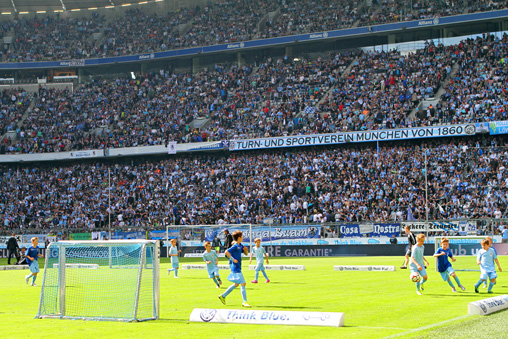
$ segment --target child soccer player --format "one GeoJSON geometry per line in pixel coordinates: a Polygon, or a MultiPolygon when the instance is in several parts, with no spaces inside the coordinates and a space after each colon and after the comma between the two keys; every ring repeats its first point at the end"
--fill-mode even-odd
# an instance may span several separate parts
{"type": "Polygon", "coordinates": [[[172,269],[168,269],[168,275],[170,271],[174,271],[174,278],[179,278],[178,275],[179,263],[178,254],[182,251],[177,249],[177,246],[176,239],[172,239],[170,240],[171,246],[169,250],[169,255],[171,258],[172,269]]]}
{"type": "Polygon", "coordinates": [[[423,285],[427,280],[428,277],[424,265],[424,261],[429,265],[428,261],[424,257],[424,247],[425,235],[421,232],[416,238],[417,242],[412,249],[410,264],[410,269],[411,273],[418,272],[423,279],[421,282],[416,282],[417,294],[422,295],[423,290],[423,285]]]}
{"type": "Polygon", "coordinates": [[[217,267],[218,261],[218,256],[216,252],[216,251],[211,249],[212,247],[210,242],[206,241],[204,247],[205,245],[205,251],[203,254],[203,260],[206,261],[209,278],[212,278],[218,289],[222,283],[221,278],[220,280],[218,265],[217,267]]]}
{"type": "Polygon", "coordinates": [[[451,281],[450,276],[452,276],[456,282],[458,286],[465,292],[465,287],[461,283],[448,259],[449,256],[454,263],[456,261],[449,247],[449,240],[446,238],[442,238],[441,243],[441,247],[437,250],[433,256],[437,258],[438,264],[438,269],[444,281],[448,282],[452,289],[452,292],[456,292],[455,287],[451,281]]]}
{"type": "MultiPolygon", "coordinates": [[[[492,247],[493,243],[493,239],[489,236],[486,236],[485,239],[487,239],[489,242],[491,247],[494,251],[496,254],[497,256],[497,251],[492,247]]],[[[487,288],[487,281],[486,279],[483,283],[483,288],[487,288]]]]}
{"type": "Polygon", "coordinates": [[[269,263],[268,256],[265,250],[261,245],[261,239],[257,238],[253,241],[255,242],[255,246],[252,250],[252,251],[250,255],[249,265],[252,261],[252,260],[254,254],[256,258],[255,279],[250,283],[258,283],[259,271],[263,271],[262,272],[266,280],[266,283],[269,283],[270,281],[265,271],[265,268],[263,264],[264,259],[263,255],[266,259],[267,266],[269,263]]]}
{"type": "Polygon", "coordinates": [[[484,238],[481,242],[482,248],[477,254],[477,263],[480,267],[481,272],[479,281],[474,285],[476,293],[479,293],[478,288],[482,283],[489,279],[490,281],[488,289],[488,293],[493,293],[492,289],[496,282],[497,274],[495,270],[494,262],[496,263],[500,272],[502,272],[500,265],[498,260],[496,251],[492,248],[489,240],[484,238]]]}
{"type": "Polygon", "coordinates": [[[32,237],[31,240],[32,245],[28,250],[26,256],[26,260],[29,266],[29,268],[31,273],[29,275],[25,276],[25,281],[27,285],[29,282],[29,280],[32,276],[32,281],[31,286],[36,286],[35,281],[39,272],[39,268],[38,259],[39,257],[43,258],[43,255],[39,254],[38,251],[38,238],[36,237],[32,237]]]}
{"type": "Polygon", "coordinates": [[[246,282],[243,275],[241,271],[241,254],[249,255],[246,247],[240,243],[243,241],[243,232],[238,230],[233,232],[232,236],[235,242],[233,246],[226,250],[225,255],[229,258],[229,262],[231,270],[231,272],[227,279],[233,283],[225,292],[217,297],[225,306],[226,302],[225,298],[237,287],[241,284],[241,292],[243,300],[242,306],[248,308],[252,306],[247,303],[246,289],[245,288],[246,282]]]}

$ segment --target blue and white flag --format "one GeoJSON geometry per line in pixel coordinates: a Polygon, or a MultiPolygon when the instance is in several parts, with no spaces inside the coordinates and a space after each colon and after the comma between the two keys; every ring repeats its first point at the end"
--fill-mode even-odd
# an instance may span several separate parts
{"type": "Polygon", "coordinates": [[[304,110],[304,113],[308,114],[312,114],[316,113],[316,108],[310,106],[306,106],[304,110]]]}
{"type": "Polygon", "coordinates": [[[407,217],[407,219],[408,221],[415,220],[413,214],[411,207],[410,205],[408,208],[407,217]]]}

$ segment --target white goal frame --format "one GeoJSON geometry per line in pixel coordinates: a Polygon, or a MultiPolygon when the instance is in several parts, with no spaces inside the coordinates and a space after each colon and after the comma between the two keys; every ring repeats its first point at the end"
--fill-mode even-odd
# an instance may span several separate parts
{"type": "MultiPolygon", "coordinates": [[[[215,224],[211,224],[189,225],[170,225],[166,226],[166,231],[164,241],[167,249],[166,254],[169,259],[169,230],[177,228],[181,230],[185,229],[204,228],[202,229],[211,228],[215,228],[223,230],[227,228],[232,235],[235,228],[248,228],[250,236],[252,233],[252,224],[248,223],[243,224],[221,224],[223,225],[215,224]]],[[[253,244],[253,240],[251,235],[249,243],[249,250],[252,249],[253,244]]],[[[180,241],[186,241],[180,237],[182,236],[178,236],[180,241]]]]}
{"type": "Polygon", "coordinates": [[[46,251],[45,262],[38,314],[36,318],[80,319],[87,320],[99,320],[136,321],[155,320],[159,319],[160,313],[160,283],[159,279],[160,273],[160,246],[159,241],[153,240],[147,240],[133,239],[131,240],[102,240],[80,241],[61,241],[51,243],[46,251]],[[92,265],[78,264],[67,264],[65,260],[65,251],[59,251],[58,260],[58,264],[53,264],[53,268],[57,268],[59,276],[58,299],[58,304],[59,314],[55,315],[41,315],[43,302],[46,274],[52,247],[56,247],[58,245],[80,245],[87,244],[94,245],[98,247],[105,246],[109,247],[109,260],[108,265],[110,269],[115,267],[112,264],[112,256],[111,245],[120,244],[137,244],[141,245],[141,261],[138,267],[126,267],[138,269],[137,283],[134,304],[134,318],[129,320],[121,319],[97,319],[85,316],[81,317],[69,317],[65,315],[66,303],[66,270],[72,268],[98,269],[98,267],[92,267],[92,265]],[[141,319],[137,318],[140,293],[140,288],[143,270],[147,269],[147,260],[146,252],[147,244],[154,244],[154,251],[152,259],[153,265],[153,318],[141,319]]]}

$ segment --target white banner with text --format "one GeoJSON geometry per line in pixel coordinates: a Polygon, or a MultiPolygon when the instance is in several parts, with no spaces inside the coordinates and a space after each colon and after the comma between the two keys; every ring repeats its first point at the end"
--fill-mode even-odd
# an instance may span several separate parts
{"type": "Polygon", "coordinates": [[[276,325],[292,325],[315,326],[322,326],[339,327],[344,326],[344,313],[326,312],[312,312],[290,311],[275,311],[253,310],[240,310],[218,309],[205,309],[197,308],[192,311],[189,321],[196,322],[231,323],[253,324],[276,325]]]}

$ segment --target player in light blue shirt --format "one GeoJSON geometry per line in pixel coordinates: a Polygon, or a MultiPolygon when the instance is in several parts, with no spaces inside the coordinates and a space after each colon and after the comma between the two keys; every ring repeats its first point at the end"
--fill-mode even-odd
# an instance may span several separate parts
{"type": "Polygon", "coordinates": [[[221,278],[220,280],[218,265],[217,267],[218,261],[218,256],[215,250],[211,250],[211,243],[208,241],[206,241],[204,247],[205,245],[205,251],[203,254],[203,260],[206,261],[209,278],[213,279],[213,280],[216,285],[218,289],[222,283],[221,278]]]}
{"type": "Polygon", "coordinates": [[[38,247],[38,238],[36,237],[32,237],[31,239],[32,245],[28,250],[26,254],[26,260],[29,267],[31,273],[29,275],[25,276],[25,281],[27,285],[29,282],[29,280],[32,276],[32,281],[31,286],[36,286],[35,281],[40,270],[39,269],[38,259],[39,257],[43,257],[42,255],[38,253],[39,248],[38,247]]]}
{"type": "Polygon", "coordinates": [[[452,292],[456,292],[455,286],[453,284],[449,276],[453,277],[459,287],[465,292],[465,287],[461,283],[452,266],[448,259],[448,257],[452,259],[453,263],[457,260],[453,257],[453,255],[449,247],[449,239],[445,238],[442,238],[441,243],[441,247],[437,250],[433,256],[437,258],[438,271],[439,271],[444,281],[445,281],[452,287],[452,292]]]}
{"type": "Polygon", "coordinates": [[[261,239],[257,238],[253,241],[255,242],[255,246],[252,250],[252,251],[250,255],[249,265],[252,261],[252,259],[254,255],[256,259],[255,278],[251,283],[258,283],[259,271],[261,271],[266,279],[266,283],[269,283],[270,281],[265,271],[265,268],[263,264],[264,260],[265,257],[266,259],[267,266],[269,263],[268,256],[265,250],[261,245],[261,239]]]}
{"type": "Polygon", "coordinates": [[[172,239],[170,240],[171,246],[169,250],[169,255],[171,258],[172,269],[168,269],[168,275],[170,271],[174,271],[174,278],[179,278],[178,276],[179,262],[178,256],[181,251],[182,250],[178,250],[177,245],[176,239],[172,239]]]}
{"type": "Polygon", "coordinates": [[[409,267],[410,267],[411,274],[417,272],[423,279],[423,280],[416,282],[417,294],[421,296],[424,289],[423,284],[427,281],[428,277],[425,269],[424,262],[429,266],[428,262],[424,256],[424,247],[425,235],[421,232],[416,238],[417,244],[413,246],[411,256],[410,263],[409,267]]]}
{"type": "Polygon", "coordinates": [[[479,281],[475,285],[475,292],[479,293],[478,287],[489,278],[490,282],[488,289],[488,293],[493,293],[492,289],[496,282],[497,274],[495,268],[495,263],[496,263],[500,272],[502,272],[500,265],[498,260],[496,251],[491,247],[491,243],[489,239],[483,239],[481,242],[482,248],[477,254],[477,263],[480,267],[480,272],[481,272],[479,281]]]}
{"type": "Polygon", "coordinates": [[[246,287],[245,289],[246,282],[241,271],[241,257],[242,253],[246,255],[248,254],[248,248],[241,244],[243,240],[243,232],[238,230],[233,232],[232,236],[235,242],[233,246],[226,250],[225,254],[229,261],[231,272],[227,279],[233,283],[224,293],[218,296],[219,299],[225,306],[226,302],[226,297],[237,287],[241,284],[241,293],[243,300],[242,306],[249,308],[252,306],[247,303],[246,287]]]}

